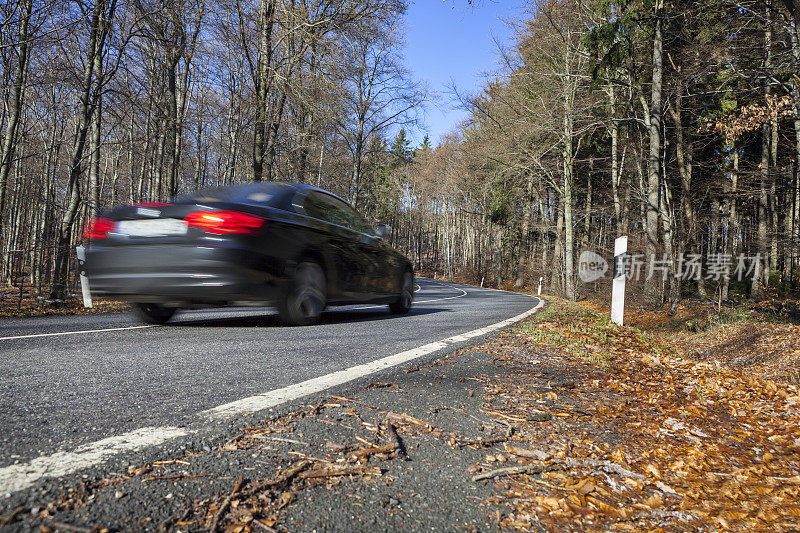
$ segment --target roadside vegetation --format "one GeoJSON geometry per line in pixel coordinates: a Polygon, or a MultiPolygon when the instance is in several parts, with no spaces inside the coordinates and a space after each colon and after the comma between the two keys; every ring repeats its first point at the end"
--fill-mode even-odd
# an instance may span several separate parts
{"type": "Polygon", "coordinates": [[[800,399],[794,367],[796,350],[770,352],[773,364],[764,364],[759,337],[773,334],[792,347],[799,340],[797,327],[742,308],[708,314],[701,331],[676,331],[672,317],[651,315],[634,319],[650,325],[646,333],[635,326],[617,327],[589,307],[549,297],[547,310],[491,344],[493,353],[514,371],[486,389],[512,399],[501,412],[518,418],[530,404],[549,397],[569,414],[556,425],[541,425],[520,435],[525,449],[506,447],[511,456],[533,458],[525,467],[495,470],[503,503],[513,510],[502,523],[507,527],[525,529],[542,526],[547,529],[628,530],[658,529],[676,531],[708,527],[726,530],[796,530],[800,525],[800,460],[800,399]],[[751,331],[749,343],[741,335],[751,331]]]}

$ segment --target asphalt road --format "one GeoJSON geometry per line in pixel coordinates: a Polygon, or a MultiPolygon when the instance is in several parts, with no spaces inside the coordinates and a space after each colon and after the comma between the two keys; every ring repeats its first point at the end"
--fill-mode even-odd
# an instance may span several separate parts
{"type": "MultiPolygon", "coordinates": [[[[354,367],[509,319],[530,310],[539,302],[527,296],[424,279],[420,279],[414,307],[408,316],[390,315],[385,306],[352,306],[328,310],[319,325],[300,328],[282,327],[269,309],[228,309],[193,311],[180,314],[166,327],[139,327],[127,314],[112,314],[3,320],[0,324],[0,355],[3,371],[0,377],[0,469],[15,464],[24,465],[38,457],[45,457],[146,427],[186,427],[198,423],[200,413],[221,405],[354,367]]],[[[440,351],[461,347],[470,339],[441,346],[440,351]]]]}

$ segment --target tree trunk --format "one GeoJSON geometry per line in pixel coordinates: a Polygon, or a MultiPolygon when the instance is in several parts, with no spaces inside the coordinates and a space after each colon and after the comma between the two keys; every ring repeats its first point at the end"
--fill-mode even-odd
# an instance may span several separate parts
{"type": "Polygon", "coordinates": [[[574,178],[574,160],[572,136],[572,114],[567,114],[564,119],[565,127],[565,134],[568,130],[569,135],[565,136],[564,157],[564,224],[565,234],[564,257],[565,294],[568,299],[574,301],[576,297],[574,282],[574,243],[572,198],[574,178]]]}
{"type": "Polygon", "coordinates": [[[357,204],[360,184],[362,160],[364,140],[365,119],[362,114],[359,118],[355,142],[353,169],[350,190],[350,201],[355,207],[357,204]]]}
{"type": "Polygon", "coordinates": [[[19,46],[10,102],[10,114],[7,122],[0,155],[0,218],[4,212],[5,200],[5,193],[9,173],[14,160],[14,155],[16,146],[16,132],[21,112],[28,59],[29,22],[32,10],[32,0],[25,0],[21,7],[18,38],[19,46]]]}
{"type": "Polygon", "coordinates": [[[269,92],[272,83],[273,75],[271,70],[272,48],[272,36],[275,14],[275,0],[261,0],[260,7],[260,40],[255,87],[256,98],[255,105],[255,118],[253,152],[253,180],[257,182],[262,181],[266,144],[267,105],[269,92]]]}
{"type": "Polygon", "coordinates": [[[616,119],[616,90],[612,84],[609,88],[609,106],[611,118],[611,124],[609,128],[611,139],[611,178],[614,213],[614,228],[617,236],[621,236],[625,233],[622,227],[622,221],[621,204],[619,194],[620,171],[618,147],[619,143],[619,125],[616,119]]]}
{"type": "Polygon", "coordinates": [[[171,51],[167,59],[168,113],[167,131],[165,132],[164,139],[169,135],[172,145],[168,155],[168,161],[169,173],[167,183],[167,192],[166,196],[170,198],[177,194],[178,180],[178,173],[180,161],[180,143],[181,135],[179,123],[177,75],[177,68],[180,58],[175,56],[174,52],[171,51]]]}
{"type": "Polygon", "coordinates": [[[530,245],[529,238],[531,217],[534,206],[534,201],[532,197],[533,183],[533,176],[529,172],[526,182],[526,193],[523,208],[523,219],[519,243],[519,252],[517,268],[517,276],[515,282],[515,287],[522,287],[524,283],[524,277],[528,262],[530,245]]]}
{"type": "Polygon", "coordinates": [[[767,231],[768,221],[768,193],[767,182],[769,178],[769,155],[770,133],[770,123],[764,122],[762,129],[762,154],[760,168],[759,194],[757,207],[758,225],[756,253],[757,258],[754,262],[753,275],[751,282],[751,299],[759,300],[764,298],[764,273],[768,265],[767,258],[769,244],[767,231]]]}
{"type": "MultiPolygon", "coordinates": [[[[102,96],[98,90],[94,97],[94,111],[92,114],[89,147],[90,152],[88,210],[91,216],[96,216],[99,210],[100,192],[100,154],[101,132],[102,96]]],[[[95,73],[98,78],[102,76],[102,54],[98,52],[95,56],[95,73]]]]}
{"type": "MultiPolygon", "coordinates": [[[[653,42],[653,65],[649,128],[649,156],[647,164],[647,203],[646,208],[647,230],[647,237],[645,251],[645,261],[654,261],[658,246],[658,214],[659,192],[659,175],[661,159],[661,110],[663,67],[662,63],[663,55],[663,30],[664,4],[663,0],[655,0],[655,24],[653,42]]],[[[659,305],[662,301],[662,296],[656,276],[652,276],[645,284],[645,299],[651,305],[659,305]]]]}
{"type": "MultiPolygon", "coordinates": [[[[61,219],[56,240],[56,253],[55,268],[50,299],[65,299],[68,287],[68,272],[74,221],[80,204],[80,177],[82,173],[81,163],[83,158],[87,134],[94,110],[92,104],[92,93],[96,55],[100,54],[105,40],[105,31],[100,31],[105,19],[105,0],[96,0],[91,20],[89,40],[87,44],[87,54],[80,98],[80,109],[71,158],[70,172],[67,188],[65,209],[61,219]]],[[[112,15],[116,0],[112,0],[111,9],[112,15]]]]}
{"type": "MultiPolygon", "coordinates": [[[[676,93],[674,106],[669,109],[675,124],[676,142],[676,155],[681,182],[681,203],[684,219],[684,228],[681,241],[681,250],[687,250],[692,254],[699,257],[701,249],[698,239],[697,219],[694,207],[692,187],[693,169],[693,157],[694,149],[692,136],[689,132],[685,132],[682,119],[683,104],[682,84],[679,78],[676,93]]],[[[701,298],[707,298],[707,293],[705,287],[703,272],[699,269],[696,281],[698,293],[701,298]]],[[[698,269],[703,264],[701,260],[698,269]]]]}
{"type": "MultiPolygon", "coordinates": [[[[724,254],[731,259],[735,256],[737,251],[738,231],[737,198],[738,188],[739,160],[738,150],[735,145],[732,147],[733,159],[733,169],[731,173],[731,183],[726,200],[728,217],[724,254]]],[[[721,297],[722,300],[729,300],[730,275],[724,275],[722,282],[721,297]]]]}
{"type": "MultiPolygon", "coordinates": [[[[800,195],[800,78],[796,75],[792,77],[791,88],[791,94],[793,101],[792,111],[795,136],[795,144],[794,149],[795,153],[794,176],[794,186],[796,191],[793,204],[794,206],[792,218],[793,222],[791,237],[793,242],[798,228],[797,211],[800,207],[798,204],[798,195],[800,195]]],[[[800,64],[800,6],[794,10],[791,22],[791,28],[790,35],[792,55],[796,66],[800,64]]],[[[794,277],[792,274],[791,279],[792,286],[794,289],[794,277]]],[[[794,267],[794,259],[792,259],[792,271],[794,267]]],[[[787,246],[787,254],[791,248],[787,246]]]]}
{"type": "Polygon", "coordinates": [[[265,154],[266,181],[272,181],[274,178],[274,170],[276,154],[276,148],[282,119],[287,98],[285,89],[281,94],[277,103],[274,109],[270,115],[270,125],[267,132],[267,136],[265,154]]]}
{"type": "MultiPolygon", "coordinates": [[[[768,259],[769,251],[768,230],[768,211],[769,193],[768,182],[770,175],[770,167],[771,121],[765,121],[762,127],[761,157],[760,170],[759,192],[757,208],[758,226],[756,255],[757,259],[754,261],[753,276],[751,283],[751,298],[758,300],[763,299],[765,282],[768,278],[769,264],[768,259]]],[[[765,35],[765,69],[771,68],[772,58],[772,29],[770,20],[765,35]]],[[[769,96],[770,92],[769,84],[765,83],[764,91],[765,99],[769,96]]]]}

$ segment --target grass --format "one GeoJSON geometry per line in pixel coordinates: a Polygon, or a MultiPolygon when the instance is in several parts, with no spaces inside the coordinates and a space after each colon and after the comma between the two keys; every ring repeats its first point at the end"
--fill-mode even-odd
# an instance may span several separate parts
{"type": "MultiPolygon", "coordinates": [[[[548,295],[546,308],[518,326],[513,332],[525,337],[526,341],[559,350],[565,354],[604,368],[608,367],[614,357],[634,355],[654,358],[668,356],[686,359],[716,361],[720,367],[730,365],[741,368],[743,372],[757,376],[789,383],[800,383],[800,327],[796,320],[745,304],[719,309],[686,303],[674,317],[663,310],[641,312],[629,311],[630,323],[622,327],[611,322],[607,315],[608,311],[591,302],[572,302],[548,295]]],[[[698,389],[695,394],[704,395],[704,391],[698,389]]]]}
{"type": "Polygon", "coordinates": [[[515,329],[515,333],[526,336],[530,341],[545,345],[556,347],[572,355],[604,367],[608,365],[608,359],[621,350],[643,350],[653,354],[674,353],[672,347],[650,334],[633,327],[620,327],[605,316],[580,304],[553,297],[548,297],[545,309],[515,329]]]}

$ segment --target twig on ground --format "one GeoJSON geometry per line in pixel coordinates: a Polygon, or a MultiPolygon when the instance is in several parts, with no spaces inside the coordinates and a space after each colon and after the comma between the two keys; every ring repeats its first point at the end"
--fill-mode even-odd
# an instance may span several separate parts
{"type": "Polygon", "coordinates": [[[384,422],[386,429],[386,433],[390,441],[393,443],[395,455],[398,459],[405,461],[409,460],[404,445],[392,423],[387,418],[384,422]]]}
{"type": "Polygon", "coordinates": [[[310,444],[306,442],[292,439],[278,437],[266,436],[265,439],[275,441],[301,445],[310,446],[310,444]]]}
{"type": "Polygon", "coordinates": [[[516,422],[525,422],[526,420],[525,418],[521,418],[508,415],[495,411],[480,409],[483,413],[499,417],[504,419],[509,420],[516,422]]]}
{"type": "Polygon", "coordinates": [[[403,390],[395,383],[376,382],[365,386],[364,390],[376,389],[393,388],[400,390],[403,390]]]}
{"type": "Polygon", "coordinates": [[[243,477],[240,475],[230,494],[226,497],[215,516],[209,530],[211,533],[215,533],[218,529],[219,523],[227,511],[231,503],[232,498],[237,494],[243,482],[243,477]]]}
{"type": "Polygon", "coordinates": [[[597,468],[606,472],[615,474],[637,480],[643,481],[647,480],[646,476],[637,473],[627,469],[618,464],[609,461],[593,460],[587,459],[583,460],[567,459],[563,461],[546,465],[527,465],[501,468],[477,475],[472,478],[475,481],[508,475],[523,474],[535,474],[547,471],[560,470],[564,470],[570,468],[597,468]]]}
{"type": "Polygon", "coordinates": [[[8,514],[8,515],[0,519],[0,527],[4,527],[13,522],[18,514],[19,514],[24,510],[24,506],[19,506],[8,514]]]}
{"type": "Polygon", "coordinates": [[[546,471],[561,470],[566,468],[566,464],[551,464],[549,465],[526,465],[501,468],[473,476],[472,480],[476,481],[509,475],[524,474],[538,474],[546,471]]]}
{"type": "Polygon", "coordinates": [[[431,431],[436,427],[429,423],[406,414],[399,414],[392,412],[387,412],[386,415],[387,419],[390,419],[396,422],[415,425],[423,427],[431,431]]]}
{"type": "Polygon", "coordinates": [[[519,448],[510,444],[506,444],[505,447],[506,451],[510,453],[519,457],[541,461],[546,461],[552,458],[552,454],[541,450],[531,450],[519,448]]]}
{"type": "Polygon", "coordinates": [[[383,412],[383,410],[369,404],[356,400],[345,397],[334,395],[332,395],[329,397],[337,400],[351,403],[362,406],[367,407],[373,410],[383,412]]]}
{"type": "Polygon", "coordinates": [[[291,455],[294,455],[307,460],[318,462],[331,463],[331,461],[327,459],[314,457],[301,452],[291,451],[287,452],[291,455]]]}
{"type": "Polygon", "coordinates": [[[385,446],[365,448],[355,451],[354,454],[357,458],[367,457],[371,455],[382,453],[390,453],[395,450],[395,444],[390,444],[385,446]]]}
{"type": "Polygon", "coordinates": [[[374,444],[363,438],[358,436],[355,436],[355,439],[364,444],[368,446],[375,446],[374,444]]]}
{"type": "Polygon", "coordinates": [[[277,530],[265,524],[259,520],[258,519],[254,519],[251,523],[252,525],[256,525],[264,531],[268,532],[269,533],[275,533],[277,530]]]}
{"type": "Polygon", "coordinates": [[[142,481],[145,482],[159,480],[178,480],[182,479],[191,478],[208,477],[213,474],[198,474],[194,475],[184,474],[182,475],[154,476],[146,478],[142,481]]]}
{"type": "Polygon", "coordinates": [[[298,477],[301,479],[309,479],[333,477],[353,475],[378,475],[383,474],[379,466],[356,466],[336,467],[332,466],[324,469],[315,469],[300,473],[298,477]]]}
{"type": "Polygon", "coordinates": [[[540,485],[545,486],[549,488],[560,490],[571,491],[575,492],[575,489],[568,487],[555,485],[542,480],[530,477],[532,478],[528,478],[528,481],[540,485]]]}
{"type": "Polygon", "coordinates": [[[67,531],[74,533],[94,533],[99,529],[96,527],[91,527],[74,525],[64,522],[54,520],[49,522],[49,525],[51,525],[55,528],[67,531]]]}
{"type": "Polygon", "coordinates": [[[572,467],[589,467],[598,468],[608,473],[614,473],[618,475],[640,481],[646,481],[647,477],[641,474],[637,473],[625,468],[618,464],[605,460],[592,460],[586,459],[582,460],[570,459],[565,460],[567,466],[572,467]]]}
{"type": "Polygon", "coordinates": [[[243,497],[247,497],[257,493],[267,488],[283,484],[288,482],[295,476],[311,465],[313,461],[307,459],[299,462],[290,468],[278,474],[275,479],[270,480],[266,480],[256,484],[242,493],[243,497]]]}
{"type": "Polygon", "coordinates": [[[509,438],[507,435],[502,437],[496,437],[484,439],[468,439],[458,440],[454,443],[457,447],[472,446],[481,446],[488,447],[501,442],[506,442],[509,438]]]}
{"type": "Polygon", "coordinates": [[[152,462],[154,467],[159,467],[174,464],[180,464],[188,466],[192,464],[187,461],[178,459],[174,459],[170,460],[165,460],[152,462]]]}

